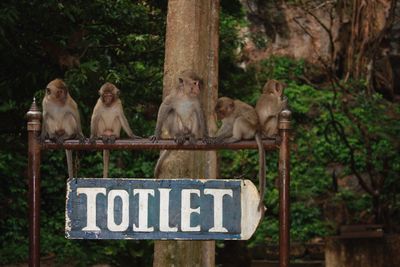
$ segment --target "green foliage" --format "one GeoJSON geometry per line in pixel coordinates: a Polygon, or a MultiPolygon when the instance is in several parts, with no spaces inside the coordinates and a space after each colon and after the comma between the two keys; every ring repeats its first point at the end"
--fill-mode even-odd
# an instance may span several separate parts
{"type": "Polygon", "coordinates": [[[303,60],[296,61],[292,59],[285,57],[274,57],[274,56],[266,60],[261,62],[262,71],[260,71],[261,78],[265,80],[272,78],[286,82],[289,82],[296,79],[296,78],[304,73],[305,61],[303,60]]]}
{"type": "Polygon", "coordinates": [[[239,30],[240,26],[244,26],[246,22],[242,13],[226,13],[223,8],[220,17],[220,33],[219,66],[220,64],[219,73],[219,96],[227,96],[233,98],[239,98],[248,101],[252,101],[249,97],[251,93],[258,89],[255,78],[254,71],[247,71],[240,66],[237,61],[239,60],[238,49],[243,47],[244,41],[240,38],[238,30],[239,30]]]}
{"type": "MultiPolygon", "coordinates": [[[[23,170],[26,165],[27,161],[25,154],[21,155],[20,151],[23,151],[27,148],[18,143],[14,151],[6,150],[9,153],[0,153],[0,174],[2,185],[0,188],[0,211],[0,244],[2,244],[0,251],[0,264],[6,259],[10,262],[17,262],[21,260],[21,256],[28,254],[28,235],[27,214],[26,212],[28,208],[27,201],[27,180],[19,173],[14,170],[23,170]]],[[[10,141],[10,139],[2,141],[10,141]]]]}
{"type": "MultiPolygon", "coordinates": [[[[77,102],[80,110],[84,133],[88,134],[88,127],[91,113],[98,96],[97,91],[105,81],[113,82],[120,88],[125,111],[130,124],[137,135],[149,136],[154,128],[155,110],[161,100],[166,12],[166,1],[71,1],[67,2],[51,1],[1,1],[0,6],[0,55],[2,59],[2,70],[0,74],[0,89],[2,93],[0,104],[2,127],[0,135],[4,141],[0,155],[0,170],[2,186],[0,190],[0,265],[25,261],[28,255],[26,151],[26,134],[24,115],[28,109],[34,96],[40,101],[44,94],[45,85],[52,79],[59,77],[64,78],[68,85],[72,96],[77,102]],[[64,68],[59,67],[58,56],[53,53],[62,51],[79,58],[79,66],[64,68]]],[[[41,183],[41,256],[55,255],[60,264],[71,262],[75,265],[86,266],[93,263],[101,262],[124,266],[129,257],[129,263],[141,266],[149,266],[152,257],[143,258],[143,254],[151,255],[152,242],[109,242],[71,241],[64,238],[65,183],[66,178],[65,155],[64,151],[48,151],[42,154],[41,183]]],[[[151,177],[158,153],[153,152],[144,152],[112,151],[111,156],[111,169],[110,174],[119,177],[151,177]]],[[[102,172],[102,154],[82,150],[79,154],[80,177],[100,177],[102,172]]]]}
{"type": "MultiPolygon", "coordinates": [[[[296,61],[289,58],[272,57],[249,70],[261,86],[269,79],[279,79],[287,84],[285,91],[292,114],[293,140],[291,155],[291,236],[292,240],[305,242],[315,237],[334,233],[338,226],[343,223],[366,223],[377,219],[374,214],[374,203],[371,196],[359,186],[351,166],[351,150],[354,154],[355,167],[358,172],[378,183],[384,177],[384,185],[380,190],[380,206],[384,211],[384,222],[398,223],[399,216],[398,187],[399,171],[399,160],[397,134],[400,126],[398,105],[385,101],[378,93],[369,97],[365,95],[366,89],[363,81],[352,81],[338,85],[334,88],[317,88],[298,82],[304,74],[304,61],[296,61]],[[334,177],[330,166],[340,166],[341,170],[334,177]],[[368,177],[369,165],[373,169],[371,178],[368,177]],[[355,185],[348,184],[348,179],[353,179],[355,185]],[[371,145],[369,150],[366,145],[367,140],[371,145]],[[344,130],[338,132],[335,127],[344,130]],[[337,189],[337,183],[342,184],[337,189]],[[333,211],[328,207],[333,207],[333,211]]],[[[266,215],[250,244],[268,241],[277,242],[279,228],[278,215],[278,194],[277,159],[275,155],[267,155],[267,191],[265,201],[267,209],[266,215]]],[[[222,174],[231,177],[257,178],[257,154],[250,152],[239,153],[225,152],[222,156],[221,164],[222,174]]],[[[242,95],[243,99],[250,98],[253,105],[260,94],[257,91],[248,96],[242,95]]]]}
{"type": "MultiPolygon", "coordinates": [[[[288,58],[271,58],[247,71],[258,81],[259,89],[252,88],[249,102],[254,104],[259,96],[263,84],[269,79],[276,79],[286,82],[288,86],[285,91],[293,116],[294,140],[291,162],[292,169],[291,194],[292,204],[291,208],[292,228],[292,240],[306,241],[316,236],[326,235],[331,231],[328,223],[324,222],[321,208],[322,204],[316,200],[330,193],[331,179],[326,170],[326,166],[329,162],[326,147],[330,145],[323,138],[323,129],[324,125],[320,117],[321,113],[327,112],[324,107],[331,99],[333,95],[331,91],[319,91],[307,85],[299,84],[293,81],[295,77],[303,74],[304,61],[297,62],[288,58]]],[[[278,238],[279,225],[278,218],[279,208],[278,189],[277,157],[276,153],[267,153],[267,191],[265,201],[267,209],[266,216],[257,231],[251,244],[268,240],[276,242],[278,238]]],[[[245,151],[241,152],[223,152],[221,163],[221,177],[236,177],[252,179],[257,183],[258,160],[256,151],[245,151]]],[[[241,98],[246,100],[246,95],[242,92],[241,98]]]]}
{"type": "MultiPolygon", "coordinates": [[[[280,59],[274,58],[269,62],[264,62],[263,66],[267,68],[263,73],[271,73],[267,79],[273,78],[285,81],[288,86],[285,91],[293,118],[292,123],[294,131],[291,158],[291,239],[298,241],[307,241],[317,236],[324,236],[331,232],[330,225],[324,221],[321,198],[325,198],[329,196],[331,189],[331,179],[326,170],[328,162],[326,148],[329,144],[322,137],[323,125],[317,116],[309,116],[313,113],[324,112],[323,105],[329,101],[331,93],[316,90],[310,86],[298,84],[282,74],[287,72],[287,76],[294,72],[284,71],[285,68],[301,70],[302,62],[297,63],[284,58],[280,59]],[[271,72],[267,69],[272,67],[277,70],[271,72]]],[[[268,163],[267,195],[265,201],[267,209],[266,216],[252,241],[257,243],[268,241],[277,242],[278,238],[279,226],[278,192],[277,187],[278,183],[277,160],[276,156],[267,159],[268,163]]]]}

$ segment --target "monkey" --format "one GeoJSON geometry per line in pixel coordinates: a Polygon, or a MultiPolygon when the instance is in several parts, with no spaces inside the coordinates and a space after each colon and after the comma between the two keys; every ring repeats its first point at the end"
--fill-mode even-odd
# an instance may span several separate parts
{"type": "MultiPolygon", "coordinates": [[[[81,144],[86,140],[82,132],[80,117],[77,104],[70,95],[68,88],[64,81],[60,79],[53,79],[46,87],[45,95],[42,102],[43,114],[43,121],[40,139],[42,143],[47,138],[61,145],[66,139],[78,138],[81,144]]],[[[72,159],[72,150],[66,150],[66,154],[69,178],[72,178],[74,174],[72,159]]]]}
{"type": "Polygon", "coordinates": [[[262,136],[263,137],[268,137],[266,138],[275,137],[278,135],[278,118],[279,114],[282,110],[287,104],[287,100],[282,98],[283,94],[283,91],[286,86],[284,83],[272,79],[272,80],[267,81],[263,88],[263,92],[257,102],[255,109],[259,118],[262,136]]]}
{"type": "MultiPolygon", "coordinates": [[[[157,142],[161,137],[162,131],[174,139],[177,144],[182,145],[187,141],[191,144],[195,143],[197,139],[201,139],[207,144],[210,140],[208,134],[208,130],[202,107],[200,102],[201,80],[192,70],[187,70],[180,73],[177,86],[162,102],[158,110],[157,121],[154,135],[149,137],[152,142],[157,142]]],[[[170,150],[162,151],[154,172],[155,177],[158,177],[162,164],[169,154],[170,150]]]]}
{"type": "Polygon", "coordinates": [[[60,45],[56,43],[49,40],[45,40],[41,41],[41,47],[44,53],[48,55],[50,60],[54,63],[58,64],[60,70],[64,72],[70,69],[75,68],[79,68],[81,60],[87,51],[89,47],[89,45],[85,39],[88,32],[87,30],[81,28],[71,33],[65,45],[60,45]]]}
{"type": "Polygon", "coordinates": [[[49,56],[52,62],[57,63],[61,71],[66,71],[73,68],[78,68],[80,65],[80,60],[85,54],[88,48],[88,46],[84,47],[82,52],[80,54],[72,52],[73,48],[64,48],[55,43],[54,43],[50,41],[42,41],[41,45],[43,49],[49,56]]]}
{"type": "Polygon", "coordinates": [[[103,84],[99,90],[99,97],[93,111],[91,119],[91,134],[90,138],[92,142],[101,137],[104,143],[114,143],[116,139],[120,137],[121,127],[123,128],[127,135],[131,138],[141,138],[133,133],[130,127],[127,119],[124,113],[122,103],[119,97],[121,91],[113,84],[108,82],[103,84]]]}
{"type": "MultiPolygon", "coordinates": [[[[134,135],[128,123],[128,121],[124,113],[121,101],[119,97],[121,91],[113,84],[108,82],[103,84],[99,90],[99,97],[93,111],[91,119],[91,129],[90,142],[94,144],[97,138],[101,138],[104,144],[110,144],[115,143],[115,140],[120,137],[121,127],[123,128],[127,135],[131,138],[141,138],[141,137],[134,135]]],[[[107,179],[109,168],[109,150],[103,150],[103,177],[107,179]]]]}
{"type": "Polygon", "coordinates": [[[234,100],[228,97],[222,97],[217,100],[215,111],[218,119],[222,121],[222,124],[213,140],[214,143],[232,143],[244,140],[255,139],[257,143],[259,155],[259,180],[260,200],[258,208],[264,214],[264,210],[263,203],[265,191],[265,149],[264,149],[259,131],[259,120],[255,109],[251,106],[239,100],[234,100]]]}

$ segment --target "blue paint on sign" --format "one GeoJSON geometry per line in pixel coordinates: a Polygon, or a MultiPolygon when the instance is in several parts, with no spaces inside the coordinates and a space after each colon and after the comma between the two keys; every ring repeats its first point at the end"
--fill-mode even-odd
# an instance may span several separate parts
{"type": "Polygon", "coordinates": [[[241,180],[204,180],[182,179],[159,180],[151,179],[103,179],[95,178],[77,179],[68,179],[68,186],[66,208],[66,238],[81,239],[185,239],[196,240],[219,239],[241,239],[242,225],[241,180]]]}

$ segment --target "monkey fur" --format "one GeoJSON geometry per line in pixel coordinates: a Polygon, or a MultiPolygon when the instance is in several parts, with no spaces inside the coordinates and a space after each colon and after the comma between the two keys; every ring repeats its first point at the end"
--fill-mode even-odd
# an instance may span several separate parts
{"type": "Polygon", "coordinates": [[[257,114],[253,107],[239,100],[234,100],[227,97],[222,97],[217,100],[215,110],[218,119],[222,121],[222,124],[217,133],[214,139],[214,143],[232,143],[244,140],[255,139],[257,143],[259,154],[259,182],[260,200],[258,208],[264,214],[264,210],[263,203],[265,191],[265,152],[259,132],[259,122],[257,114]]]}
{"type": "MultiPolygon", "coordinates": [[[[42,102],[43,114],[43,121],[40,139],[42,143],[47,138],[61,145],[66,139],[78,138],[82,144],[85,139],[81,129],[81,123],[78,108],[76,103],[69,94],[68,88],[63,80],[59,79],[53,79],[46,87],[46,92],[42,102]]],[[[69,178],[72,178],[74,174],[72,159],[72,150],[66,150],[67,161],[69,178]]]]}
{"type": "MultiPolygon", "coordinates": [[[[141,137],[134,135],[130,127],[127,119],[124,113],[122,103],[119,97],[120,91],[114,84],[106,82],[108,83],[103,84],[99,90],[99,94],[100,96],[93,110],[91,121],[91,129],[90,142],[95,143],[96,139],[101,138],[104,144],[110,144],[115,143],[115,140],[120,137],[121,127],[123,128],[127,135],[131,138],[141,138],[141,137]]],[[[103,150],[103,176],[104,178],[108,177],[109,167],[109,150],[103,150]]]]}
{"type": "MultiPolygon", "coordinates": [[[[200,86],[201,80],[193,71],[187,70],[179,74],[178,81],[178,86],[164,99],[159,108],[155,133],[150,139],[153,142],[157,142],[161,137],[162,132],[173,138],[177,144],[182,145],[187,141],[192,144],[196,142],[196,139],[201,139],[205,142],[209,142],[208,131],[202,107],[200,101],[200,94],[201,90],[200,86]]],[[[159,159],[156,165],[154,173],[155,177],[158,177],[162,164],[171,151],[162,151],[159,159]]]]}
{"type": "Polygon", "coordinates": [[[276,80],[268,80],[264,86],[262,94],[258,100],[255,109],[260,121],[260,125],[262,136],[267,138],[274,137],[278,136],[278,118],[279,114],[287,104],[287,100],[282,98],[283,91],[286,86],[285,84],[276,80]]]}

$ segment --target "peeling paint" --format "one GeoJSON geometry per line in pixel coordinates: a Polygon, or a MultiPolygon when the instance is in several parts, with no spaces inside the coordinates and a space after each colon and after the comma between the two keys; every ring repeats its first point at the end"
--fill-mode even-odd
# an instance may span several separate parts
{"type": "Polygon", "coordinates": [[[240,240],[249,239],[256,229],[262,214],[258,211],[259,195],[257,189],[250,180],[196,179],[139,179],[117,178],[99,179],[93,178],[68,179],[66,202],[66,220],[65,229],[67,238],[76,239],[144,239],[167,240],[240,240]]]}

